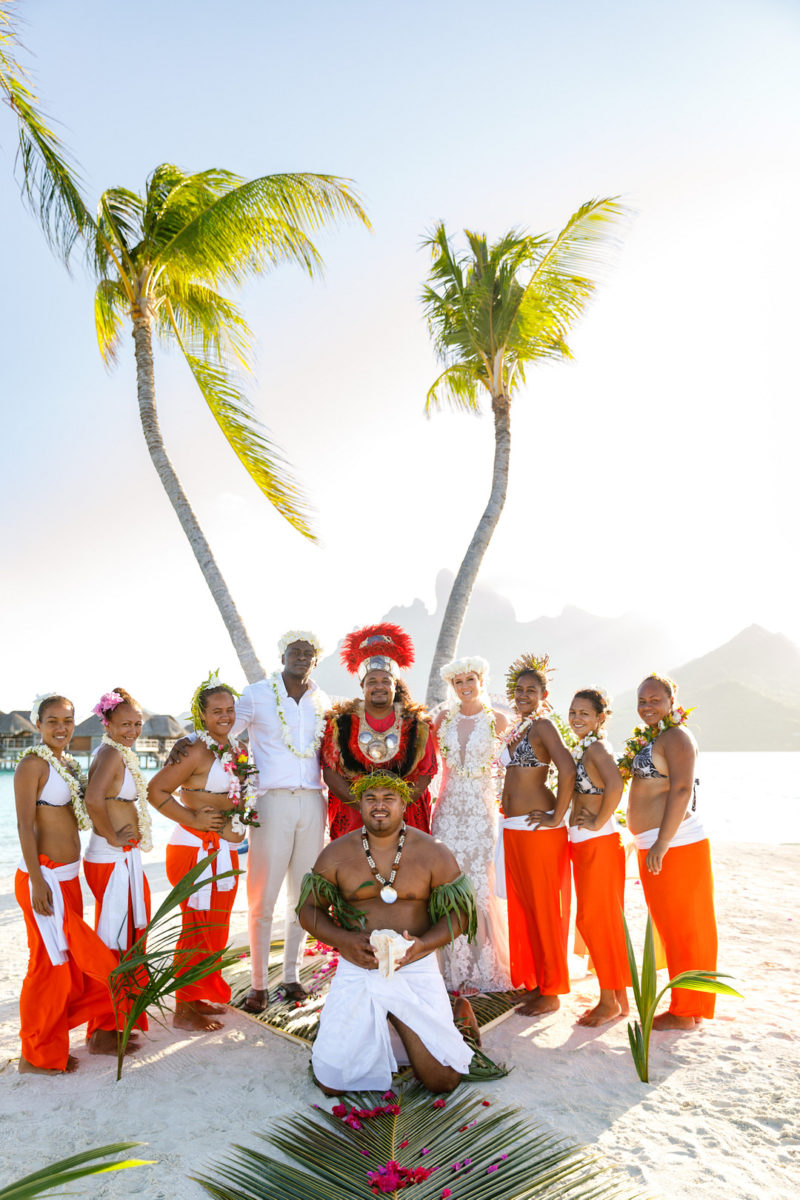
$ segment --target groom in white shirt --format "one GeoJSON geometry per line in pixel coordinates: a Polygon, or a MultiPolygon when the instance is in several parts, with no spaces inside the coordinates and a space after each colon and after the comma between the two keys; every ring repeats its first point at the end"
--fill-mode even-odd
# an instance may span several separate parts
{"type": "Polygon", "coordinates": [[[283,979],[280,987],[289,999],[302,1000],[307,994],[298,980],[305,935],[295,914],[302,878],[311,869],[323,847],[326,807],[323,797],[319,749],[330,700],[310,677],[322,650],[320,640],[310,631],[292,630],[283,635],[278,644],[283,670],[246,687],[237,703],[233,737],[247,729],[253,758],[259,774],[258,827],[250,827],[247,878],[252,985],[243,1005],[248,1012],[262,1012],[268,1004],[268,965],[274,907],[285,877],[288,883],[285,933],[283,979]]]}

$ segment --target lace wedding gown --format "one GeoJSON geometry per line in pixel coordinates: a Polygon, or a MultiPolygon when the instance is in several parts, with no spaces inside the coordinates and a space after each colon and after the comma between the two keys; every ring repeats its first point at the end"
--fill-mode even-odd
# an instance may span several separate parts
{"type": "Polygon", "coordinates": [[[478,922],[476,939],[470,944],[463,935],[451,946],[439,951],[445,982],[452,991],[472,986],[482,991],[507,990],[511,985],[509,976],[507,915],[504,903],[494,895],[494,854],[499,822],[495,785],[491,768],[498,746],[491,733],[490,714],[483,709],[468,717],[457,711],[442,723],[438,734],[443,760],[443,778],[432,819],[432,833],[453,852],[461,869],[472,880],[477,898],[478,922]]]}

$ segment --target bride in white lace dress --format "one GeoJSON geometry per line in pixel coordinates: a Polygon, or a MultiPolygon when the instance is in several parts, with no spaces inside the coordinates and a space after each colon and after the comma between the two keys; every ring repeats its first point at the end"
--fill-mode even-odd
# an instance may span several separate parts
{"type": "Polygon", "coordinates": [[[500,816],[492,768],[498,749],[497,737],[508,726],[506,717],[490,707],[485,687],[489,663],[478,655],[457,660],[442,668],[441,674],[450,686],[450,707],[438,717],[435,725],[443,764],[443,777],[432,819],[432,833],[453,852],[462,871],[472,879],[477,898],[478,916],[477,938],[470,944],[462,936],[453,945],[438,952],[447,988],[465,994],[510,989],[507,916],[504,903],[494,895],[494,854],[500,816]]]}

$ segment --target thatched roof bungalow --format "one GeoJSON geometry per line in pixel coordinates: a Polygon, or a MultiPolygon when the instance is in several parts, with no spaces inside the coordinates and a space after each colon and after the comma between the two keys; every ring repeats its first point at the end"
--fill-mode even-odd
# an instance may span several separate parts
{"type": "Polygon", "coordinates": [[[0,763],[5,770],[14,766],[18,755],[33,746],[38,740],[39,735],[35,725],[30,721],[28,712],[21,710],[13,710],[8,713],[0,713],[0,763]]]}

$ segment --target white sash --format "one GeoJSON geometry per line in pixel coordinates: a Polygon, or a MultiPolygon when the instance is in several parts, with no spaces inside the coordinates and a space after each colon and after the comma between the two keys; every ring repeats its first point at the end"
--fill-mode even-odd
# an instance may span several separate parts
{"type": "Polygon", "coordinates": [[[147,924],[143,869],[139,847],[135,846],[128,850],[113,846],[99,834],[93,831],[84,857],[85,861],[98,864],[114,863],[114,867],[102,898],[100,914],[96,932],[105,945],[116,952],[128,950],[128,908],[130,892],[134,930],[142,930],[147,924]]]}
{"type": "MultiPolygon", "coordinates": [[[[707,835],[700,821],[695,815],[690,813],[683,821],[670,843],[668,849],[675,848],[705,840],[707,835]]],[[[648,850],[652,847],[660,832],[659,828],[653,828],[634,835],[637,850],[648,850]]]]}
{"type": "Polygon", "coordinates": [[[599,830],[592,830],[579,826],[569,825],[569,838],[571,843],[579,843],[611,834],[619,832],[619,826],[614,813],[599,830]]]}
{"type": "MultiPolygon", "coordinates": [[[[68,959],[68,944],[64,930],[65,906],[60,884],[77,877],[79,868],[79,859],[73,863],[65,864],[52,868],[44,865],[40,866],[43,878],[51,892],[53,913],[49,915],[43,915],[33,910],[33,915],[51,962],[55,966],[65,964],[68,959]]],[[[28,869],[23,859],[19,866],[19,870],[28,875],[28,869]]],[[[29,877],[29,888],[32,904],[33,898],[33,887],[29,877]]]]}
{"type": "MultiPolygon", "coordinates": [[[[187,903],[190,908],[200,911],[207,911],[211,908],[212,888],[215,875],[222,874],[233,870],[231,854],[231,843],[219,837],[219,853],[212,864],[208,864],[195,882],[203,882],[204,886],[195,891],[189,898],[187,903]]],[[[208,856],[209,851],[205,847],[201,838],[181,825],[176,826],[169,840],[170,845],[198,848],[197,859],[198,863],[208,856]]],[[[236,888],[237,876],[230,876],[216,883],[218,891],[225,892],[236,888]]]]}

